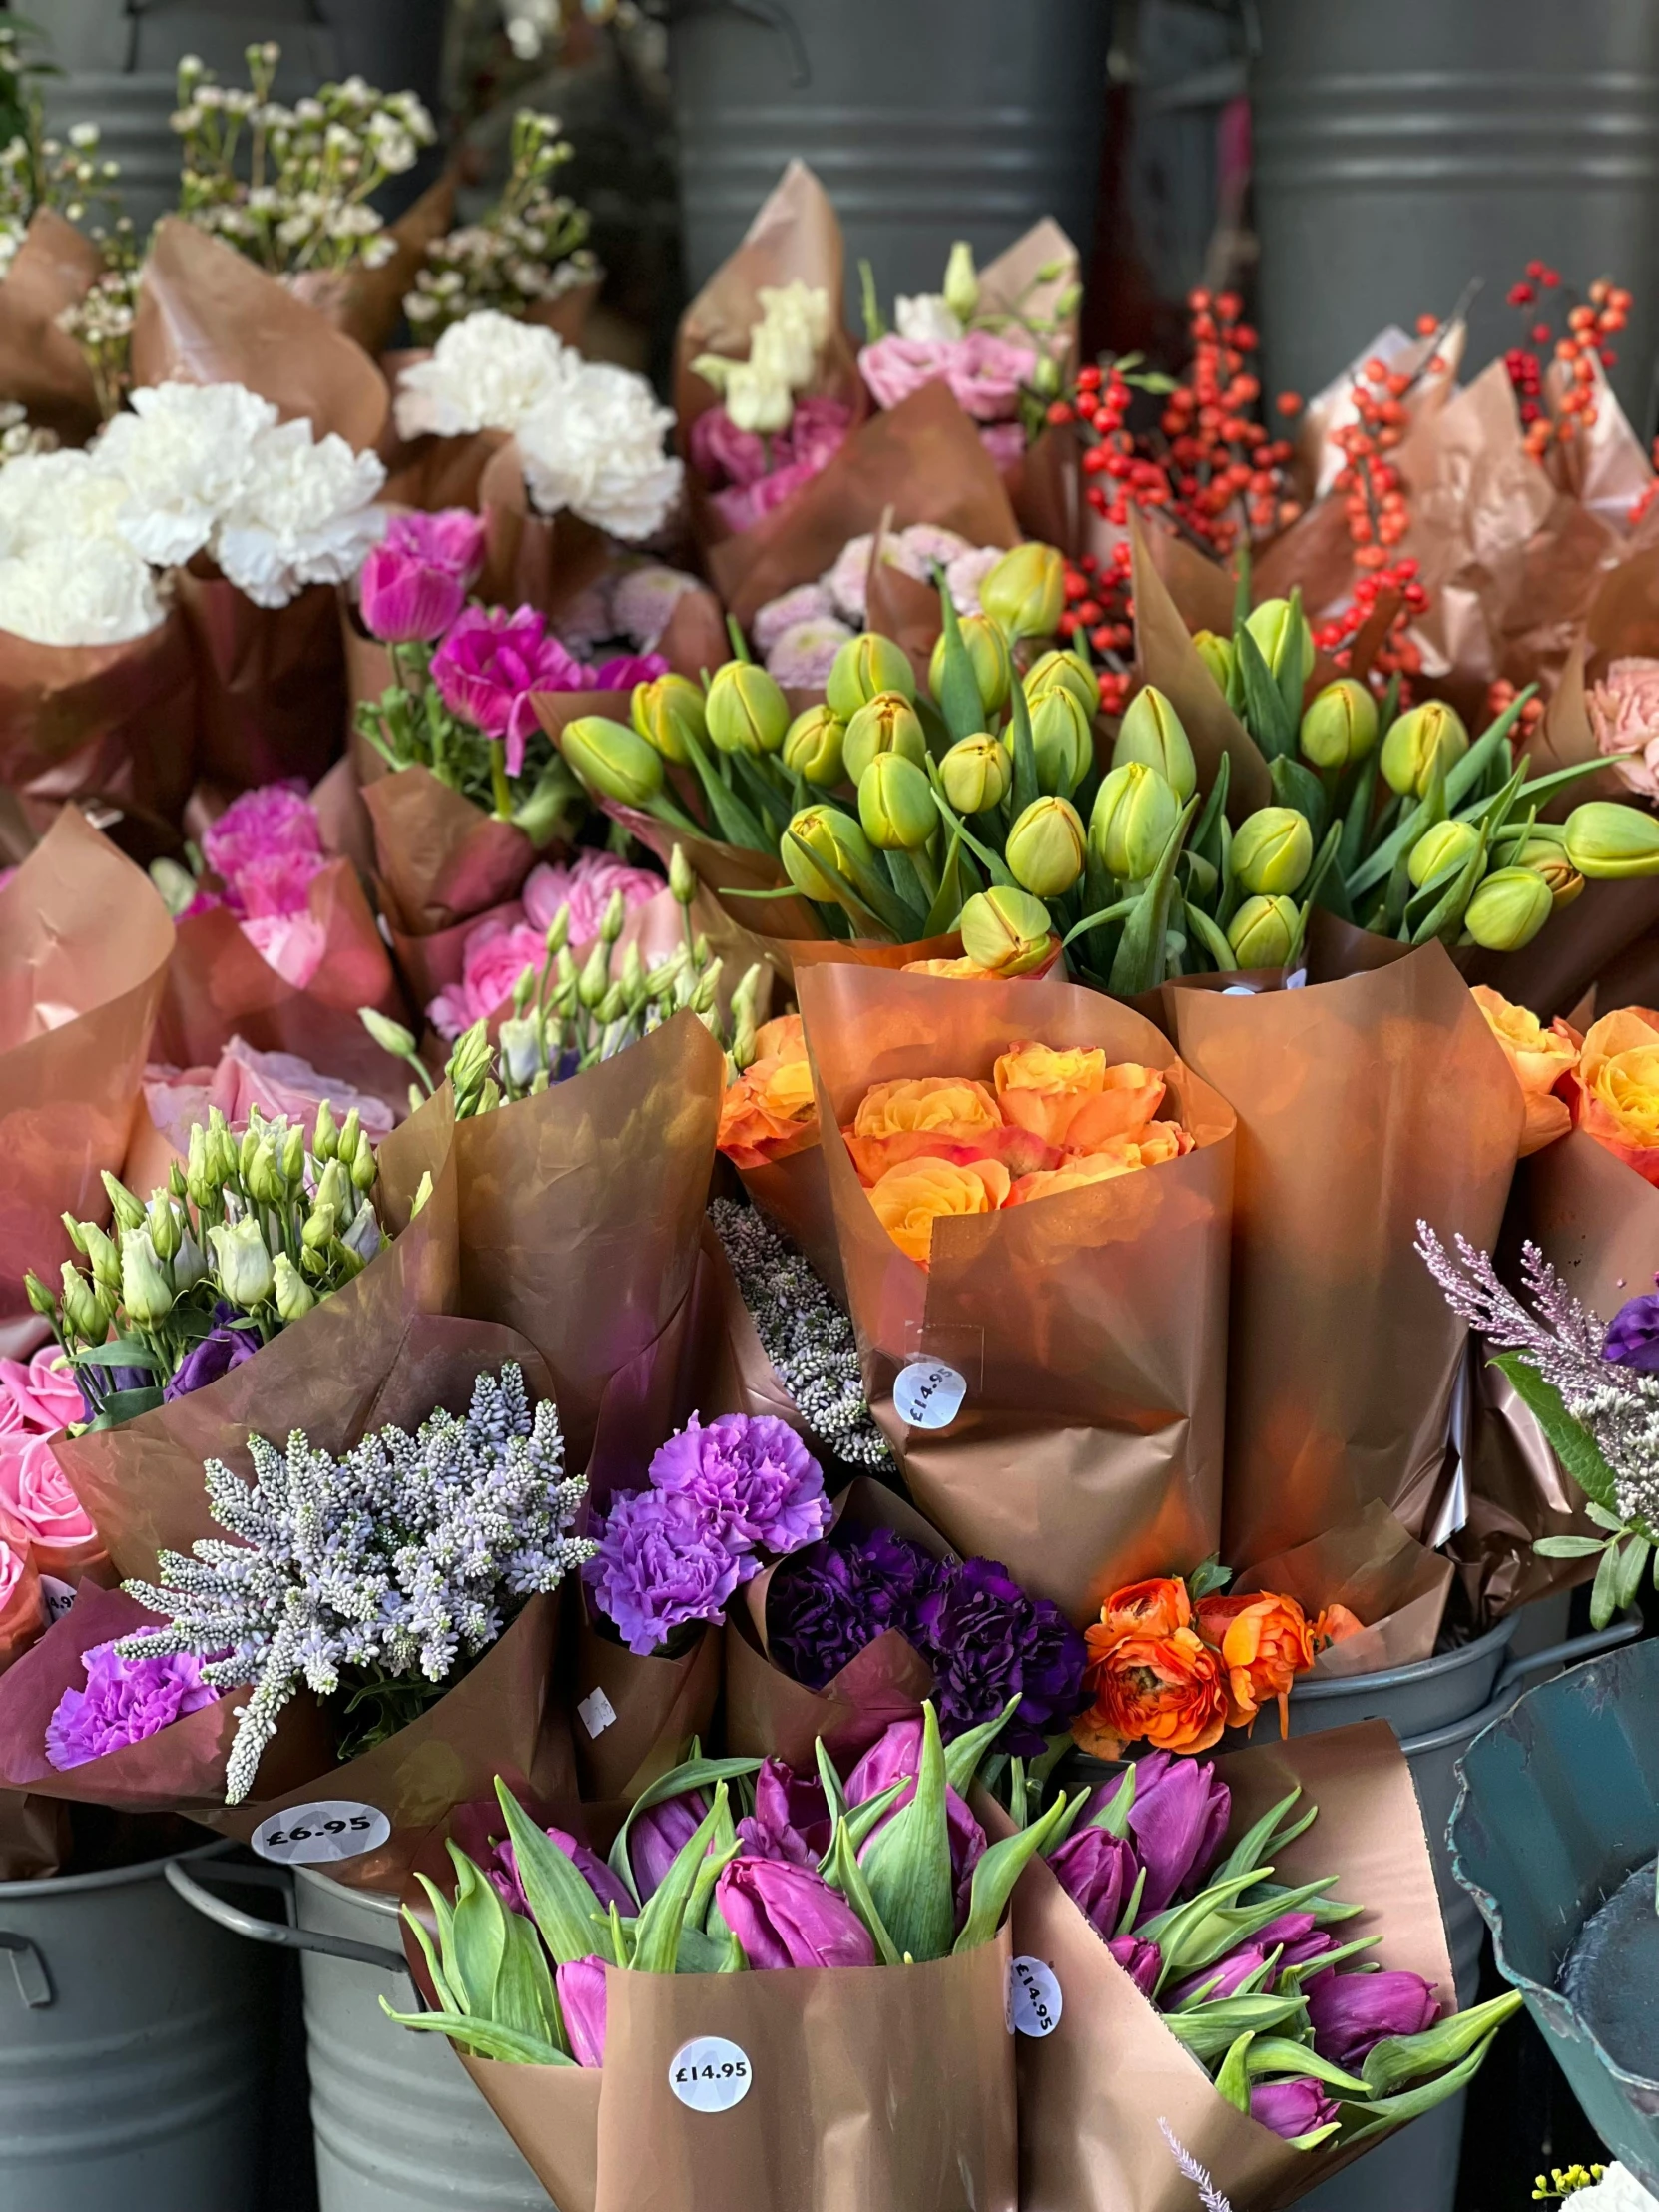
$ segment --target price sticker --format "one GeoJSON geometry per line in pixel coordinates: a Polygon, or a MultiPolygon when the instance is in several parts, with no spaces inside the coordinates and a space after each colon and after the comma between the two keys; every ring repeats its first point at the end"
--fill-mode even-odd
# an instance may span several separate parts
{"type": "Polygon", "coordinates": [[[375,1807],[355,1801],[326,1800],[293,1807],[268,1817],[254,1832],[252,1842],[256,1855],[278,1864],[317,1865],[347,1860],[375,1850],[388,1841],[392,1830],[387,1816],[375,1807]]]}
{"type": "Polygon", "coordinates": [[[675,2054],[669,2065],[669,2083],[675,2097],[688,2108],[705,2113],[717,2113],[731,2109],[746,2097],[752,2084],[752,2069],[746,2052],[732,2040],[718,2036],[704,2036],[685,2043],[675,2054]]]}
{"type": "Polygon", "coordinates": [[[1009,2025],[1018,2032],[1034,2038],[1047,2037],[1058,2026],[1063,2010],[1062,1992],[1056,1976],[1045,1962],[1035,1956],[1019,1955],[1011,1961],[1008,1995],[1009,2025]]]}
{"type": "Polygon", "coordinates": [[[597,1687],[578,1703],[576,1710],[591,1740],[595,1738],[617,1720],[617,1714],[603,1687],[597,1687]]]}
{"type": "Polygon", "coordinates": [[[898,1372],[893,1384],[893,1403],[901,1418],[911,1427],[939,1430],[955,1420],[967,1392],[967,1380],[958,1370],[941,1361],[922,1359],[912,1361],[898,1372]]]}
{"type": "Polygon", "coordinates": [[[49,1625],[55,1623],[71,1610],[75,1602],[77,1592],[75,1587],[55,1577],[42,1575],[39,1580],[48,1615],[49,1625]]]}

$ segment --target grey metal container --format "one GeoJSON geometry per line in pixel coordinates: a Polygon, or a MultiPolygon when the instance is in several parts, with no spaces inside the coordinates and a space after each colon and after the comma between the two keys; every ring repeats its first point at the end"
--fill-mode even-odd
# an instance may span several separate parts
{"type": "Polygon", "coordinates": [[[242,1870],[284,1892],[289,1921],[262,1921],[220,1898],[180,1868],[172,1876],[174,1887],[198,1912],[241,1936],[300,1950],[319,2212],[547,2212],[548,2197],[443,2038],[402,2029],[384,2015],[380,1997],[402,2012],[421,2008],[403,1962],[396,1899],[345,1888],[313,1868],[295,1868],[291,1891],[277,1870],[242,1870]]]}
{"type": "Polygon", "coordinates": [[[834,202],[846,237],[850,294],[859,257],[870,259],[883,297],[938,289],[951,243],[963,237],[987,260],[1047,213],[1058,219],[1087,260],[1096,195],[1110,9],[1103,0],[1026,0],[1014,14],[994,0],[671,0],[670,67],[680,148],[684,251],[689,283],[698,287],[735,247],[791,157],[809,162],[834,202]]]}
{"type": "Polygon", "coordinates": [[[198,1867],[225,1847],[210,1844],[186,1857],[91,1874],[0,1885],[0,1949],[9,1954],[10,1974],[0,1967],[0,2212],[253,2212],[260,2200],[267,2101],[272,1964],[185,1909],[164,1877],[182,1863],[198,1867]]]}
{"type": "Polygon", "coordinates": [[[1341,370],[1389,319],[1409,328],[1418,311],[1447,312],[1472,276],[1484,279],[1472,316],[1470,359],[1480,364],[1519,339],[1526,324],[1503,305],[1507,288],[1538,256],[1581,286],[1606,274],[1629,283],[1636,296],[1613,380],[1633,412],[1646,407],[1659,310],[1649,276],[1659,258],[1659,0],[1394,0],[1385,14],[1329,0],[1259,0],[1260,54],[1254,82],[1256,220],[1261,243],[1260,314],[1269,387],[1313,391],[1341,370]]]}

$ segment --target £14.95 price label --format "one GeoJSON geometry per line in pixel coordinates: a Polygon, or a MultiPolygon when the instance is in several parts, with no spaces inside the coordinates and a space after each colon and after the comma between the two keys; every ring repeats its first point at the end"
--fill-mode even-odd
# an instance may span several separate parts
{"type": "Polygon", "coordinates": [[[952,1423],[960,1410],[968,1387],[965,1376],[943,1361],[918,1359],[900,1369],[894,1380],[892,1392],[895,1409],[908,1426],[936,1430],[952,1423]]]}
{"type": "Polygon", "coordinates": [[[746,2051],[730,2039],[718,2036],[703,2036],[685,2043],[675,2054],[669,2065],[669,2084],[675,2096],[683,2104],[697,2112],[716,2113],[729,2110],[744,2099],[752,2083],[752,2068],[746,2051]]]}
{"type": "Polygon", "coordinates": [[[255,1830],[251,1844],[259,1857],[281,1864],[315,1865],[346,1860],[376,1850],[388,1840],[392,1829],[386,1815],[375,1807],[355,1801],[326,1800],[302,1805],[272,1815],[255,1830]]]}
{"type": "Polygon", "coordinates": [[[1030,1955],[1020,1955],[1011,1960],[1008,1989],[1008,2012],[1010,2028],[1031,2037],[1041,2038],[1051,2034],[1058,2025],[1063,2012],[1063,2000],[1060,1985],[1051,1968],[1041,1959],[1030,1955]]]}

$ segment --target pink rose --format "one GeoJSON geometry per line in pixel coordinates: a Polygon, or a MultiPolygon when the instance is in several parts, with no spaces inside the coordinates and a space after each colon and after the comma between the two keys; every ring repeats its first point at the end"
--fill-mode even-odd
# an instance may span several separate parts
{"type": "Polygon", "coordinates": [[[768,471],[768,452],[760,435],[737,428],[722,404],[705,410],[692,424],[689,441],[691,458],[699,473],[711,484],[750,485],[768,471]]]}
{"type": "Polygon", "coordinates": [[[468,935],[463,946],[463,973],[459,982],[438,993],[426,1009],[433,1025],[446,1041],[451,1041],[477,1021],[492,1017],[510,998],[518,979],[527,967],[540,971],[546,960],[545,930],[526,924],[511,926],[497,916],[483,922],[468,935]]]}
{"type": "Polygon", "coordinates": [[[26,1563],[26,1551],[7,1536],[0,1534],[0,1614],[10,1602],[22,1579],[26,1563]]]}
{"type": "Polygon", "coordinates": [[[605,852],[585,849],[569,868],[540,863],[530,872],[521,895],[529,925],[544,935],[562,904],[569,904],[569,942],[573,948],[586,945],[598,936],[601,921],[614,892],[621,891],[626,913],[645,903],[664,888],[664,878],[650,871],[632,866],[605,852]]]}
{"type": "MultiPolygon", "coordinates": [[[[98,1533],[68,1483],[52,1451],[48,1432],[22,1430],[0,1436],[0,1508],[22,1527],[32,1541],[65,1551],[95,1541],[98,1533]]],[[[64,1419],[86,1419],[86,1411],[76,1390],[74,1406],[64,1414],[64,1419]]]]}
{"type": "Polygon", "coordinates": [[[296,990],[305,990],[321,963],[326,949],[326,933],[321,923],[307,912],[249,917],[240,923],[245,935],[271,967],[296,990]]]}
{"type": "Polygon", "coordinates": [[[156,1128],[180,1155],[187,1151],[191,1126],[206,1122],[210,1108],[217,1106],[234,1132],[245,1130],[254,1106],[266,1117],[283,1116],[304,1126],[309,1140],[319,1104],[326,1098],[338,1123],[355,1109],[364,1130],[374,1142],[390,1133],[394,1118],[384,1102],[318,1070],[299,1056],[280,1052],[263,1053],[234,1036],[216,1067],[177,1071],[155,1066],[147,1068],[144,1080],[145,1105],[156,1128]]]}
{"type": "Polygon", "coordinates": [[[39,1349],[27,1364],[0,1358],[0,1437],[20,1433],[51,1435],[69,1423],[87,1417],[80,1392],[67,1366],[56,1365],[63,1358],[55,1345],[39,1349]]]}
{"type": "Polygon", "coordinates": [[[535,692],[588,689],[587,673],[546,629],[544,616],[526,605],[514,610],[468,607],[459,617],[432,658],[430,675],[449,710],[487,735],[504,741],[507,774],[517,776],[522,770],[527,739],[538,726],[532,700],[535,692]]]}
{"type": "Polygon", "coordinates": [[[1659,798],[1659,660],[1637,657],[1614,659],[1604,680],[1587,690],[1586,705],[1599,751],[1607,756],[1642,748],[1642,758],[1616,762],[1616,773],[1632,788],[1659,798]]]}

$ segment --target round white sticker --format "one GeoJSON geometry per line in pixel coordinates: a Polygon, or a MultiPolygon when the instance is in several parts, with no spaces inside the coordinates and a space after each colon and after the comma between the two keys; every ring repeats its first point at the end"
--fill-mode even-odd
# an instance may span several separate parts
{"type": "Polygon", "coordinates": [[[386,1815],[375,1807],[356,1801],[325,1800],[290,1808],[267,1818],[254,1832],[252,1843],[257,1856],[281,1864],[315,1865],[351,1859],[377,1849],[389,1839],[392,1827],[386,1815]]]}
{"type": "Polygon", "coordinates": [[[893,1402],[901,1418],[910,1426],[936,1430],[952,1423],[959,1411],[967,1391],[966,1377],[943,1361],[914,1360],[899,1371],[893,1383],[893,1402]]]}
{"type": "Polygon", "coordinates": [[[43,1574],[40,1578],[40,1586],[47,1610],[49,1625],[61,1619],[74,1605],[77,1593],[75,1587],[55,1577],[43,1574]]]}
{"type": "Polygon", "coordinates": [[[727,2111],[746,2098],[752,2082],[752,2070],[746,2052],[737,2043],[720,2036],[703,2036],[687,2042],[676,2053],[669,2066],[669,2084],[675,2096],[684,2105],[698,2112],[713,2113],[727,2111]]]}
{"type": "Polygon", "coordinates": [[[1059,2023],[1063,2009],[1062,1991],[1056,1976],[1045,1962],[1035,1956],[1019,1955],[1011,1961],[1009,1988],[1009,2014],[1012,2027],[1027,2036],[1042,2038],[1052,2033],[1059,2023]]]}

